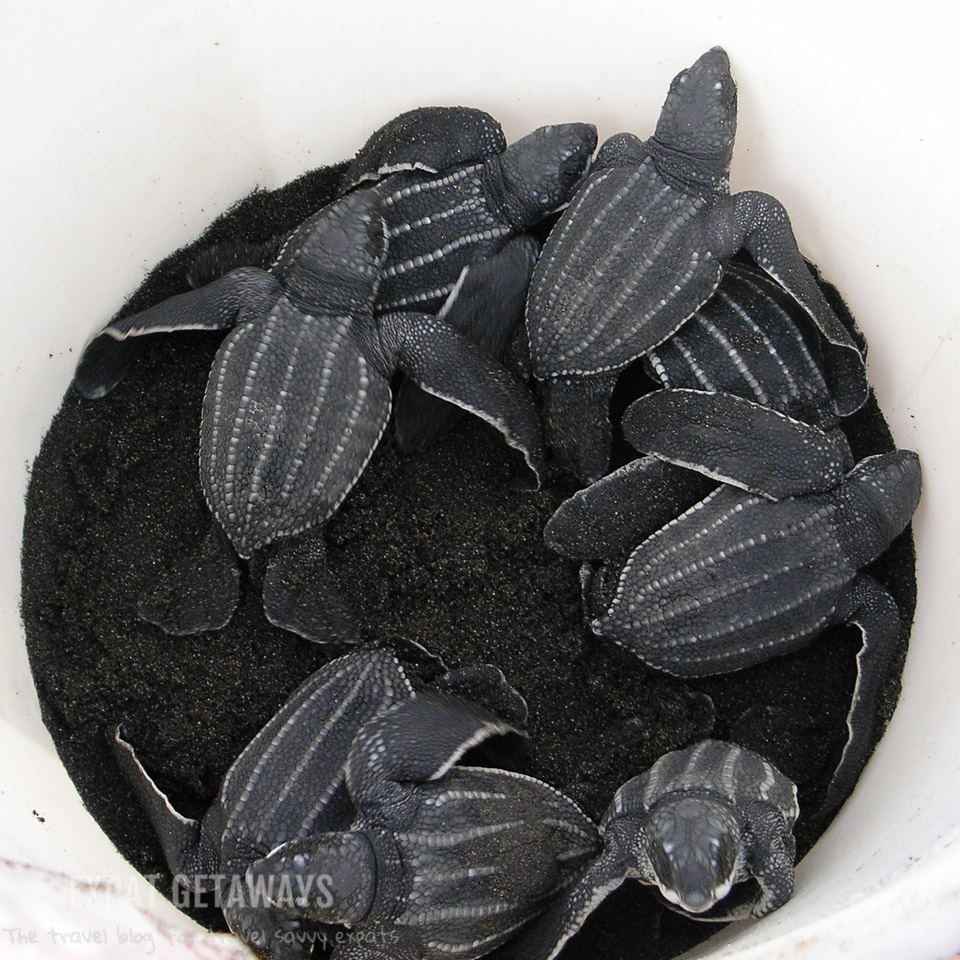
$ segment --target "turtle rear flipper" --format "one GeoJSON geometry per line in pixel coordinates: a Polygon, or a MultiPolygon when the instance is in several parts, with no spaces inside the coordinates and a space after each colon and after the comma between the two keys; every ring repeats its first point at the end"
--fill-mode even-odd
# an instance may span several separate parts
{"type": "Polygon", "coordinates": [[[386,354],[405,373],[429,393],[454,403],[491,424],[502,434],[509,445],[519,450],[539,483],[545,467],[539,420],[533,399],[522,383],[444,321],[430,315],[411,313],[394,313],[382,317],[379,322],[380,340],[386,354]]]}
{"type": "Polygon", "coordinates": [[[144,809],[160,841],[170,871],[195,892],[213,888],[203,884],[202,877],[215,881],[218,867],[218,852],[201,823],[178,813],[141,764],[131,744],[123,738],[121,725],[117,725],[108,732],[108,744],[122,772],[144,809]]]}
{"type": "MultiPolygon", "coordinates": [[[[540,245],[533,238],[524,236],[510,241],[500,253],[480,263],[468,266],[438,315],[496,361],[502,358],[517,328],[522,323],[526,294],[540,245]]],[[[422,451],[435,439],[450,429],[462,417],[462,411],[446,401],[425,392],[409,379],[400,385],[394,409],[394,430],[397,447],[405,453],[422,451]]]]}
{"type": "Polygon", "coordinates": [[[610,398],[620,371],[614,371],[581,377],[558,376],[543,381],[541,385],[544,423],[547,442],[557,461],[585,484],[602,478],[608,471],[613,440],[613,428],[610,418],[610,398]]]}
{"type": "Polygon", "coordinates": [[[158,626],[167,633],[179,636],[220,629],[228,623],[240,600],[240,572],[234,551],[220,527],[214,523],[210,527],[195,560],[169,568],[157,578],[150,590],[141,595],[137,604],[138,615],[144,620],[158,626]]]}
{"type": "Polygon", "coordinates": [[[334,642],[357,643],[360,638],[355,616],[337,588],[327,562],[327,551],[321,532],[311,532],[281,543],[268,565],[263,584],[263,603],[267,618],[275,625],[317,642],[334,642]]]}
{"type": "Polygon", "coordinates": [[[88,343],[79,362],[74,379],[75,388],[86,398],[100,398],[114,388],[126,374],[139,352],[139,338],[146,335],[184,330],[221,330],[234,324],[242,308],[257,310],[279,292],[277,281],[264,271],[249,267],[235,270],[204,287],[171,297],[148,309],[112,322],[88,343]]]}

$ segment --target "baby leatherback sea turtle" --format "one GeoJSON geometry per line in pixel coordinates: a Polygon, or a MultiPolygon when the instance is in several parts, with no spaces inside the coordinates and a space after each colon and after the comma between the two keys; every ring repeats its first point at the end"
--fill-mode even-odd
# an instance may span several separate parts
{"type": "MultiPolygon", "coordinates": [[[[401,115],[372,136],[348,169],[347,182],[392,172],[375,186],[384,198],[383,213],[389,233],[388,259],[378,298],[378,311],[415,309],[448,314],[450,296],[470,297],[473,309],[462,309],[447,320],[493,356],[499,359],[523,317],[511,304],[513,290],[523,300],[539,246],[523,233],[569,201],[589,165],[598,138],[593,124],[573,123],[540,127],[508,147],[493,132],[496,121],[482,112],[465,108],[426,108],[401,115]]],[[[425,395],[416,384],[405,380],[398,393],[394,414],[395,437],[401,450],[409,451],[423,448],[451,419],[450,408],[440,399],[425,395]]]]}
{"type": "Polygon", "coordinates": [[[443,694],[423,693],[373,718],[359,732],[347,761],[346,784],[358,814],[350,830],[309,835],[283,844],[251,865],[247,874],[251,887],[277,891],[271,898],[276,908],[317,922],[346,924],[351,932],[334,951],[333,960],[437,960],[454,957],[471,960],[494,950],[543,910],[601,852],[597,828],[573,802],[554,788],[524,775],[496,769],[453,766],[465,751],[491,736],[511,732],[511,727],[481,709],[443,694]]]}
{"type": "MultiPolygon", "coordinates": [[[[597,141],[596,128],[591,124],[571,123],[541,127],[507,147],[498,123],[488,114],[472,108],[430,108],[413,110],[390,121],[372,135],[345,172],[341,190],[372,184],[383,199],[382,212],[390,238],[376,308],[378,313],[402,310],[442,311],[448,321],[492,355],[500,354],[523,318],[510,304],[518,296],[523,299],[539,246],[523,233],[568,202],[586,172],[597,141]],[[451,301],[459,295],[470,297],[473,306],[451,313],[451,301]],[[492,261],[486,269],[471,275],[484,261],[492,261]]],[[[441,399],[425,398],[414,383],[406,382],[400,388],[394,413],[398,445],[405,450],[419,449],[438,432],[449,415],[441,399]]],[[[258,248],[239,243],[219,246],[205,273],[219,261],[226,267],[260,263],[258,248]]]]}
{"type": "Polygon", "coordinates": [[[673,334],[715,292],[727,261],[742,248],[788,291],[817,323],[830,355],[831,391],[842,415],[854,411],[866,398],[864,364],[859,350],[826,301],[797,248],[787,213],[778,201],[759,192],[729,193],[729,171],[736,126],[736,90],[725,51],[714,47],[674,79],[652,138],[645,141],[623,133],[606,141],[589,176],[549,236],[532,278],[526,317],[532,369],[542,391],[548,442],[562,462],[584,482],[605,474],[610,454],[609,396],[620,370],[673,334]]]}
{"type": "Polygon", "coordinates": [[[233,552],[244,558],[278,541],[264,577],[264,606],[271,621],[312,639],[351,638],[351,618],[343,613],[326,571],[322,537],[299,537],[326,521],[353,487],[377,446],[391,413],[390,375],[399,367],[420,385],[491,422],[524,455],[533,472],[539,475],[541,455],[538,418],[532,399],[520,382],[440,319],[420,313],[391,313],[374,320],[373,305],[387,250],[379,196],[361,190],[321,210],[294,233],[269,271],[243,267],[200,289],[171,298],[139,314],[112,323],[90,342],[81,360],[75,383],[84,396],[99,397],[116,383],[125,359],[122,348],[127,336],[180,329],[221,329],[233,326],[214,359],[204,399],[199,454],[201,486],[216,523],[204,543],[201,561],[177,571],[141,604],[140,614],[173,634],[192,633],[225,625],[239,601],[239,572],[233,552]]]}
{"type": "MultiPolygon", "coordinates": [[[[346,767],[354,739],[368,720],[416,694],[392,651],[385,649],[359,651],[331,662],[307,679],[246,747],[224,777],[217,797],[200,822],[179,815],[140,763],[118,726],[111,731],[109,742],[124,775],[130,783],[158,835],[170,870],[182,885],[196,893],[211,893],[219,882],[219,901],[230,929],[262,955],[296,959],[309,956],[313,941],[296,914],[275,907],[246,887],[246,869],[283,843],[348,828],[356,814],[346,786],[346,767]]],[[[478,692],[486,686],[497,704],[508,704],[510,718],[523,720],[523,701],[494,668],[465,668],[440,678],[437,686],[478,692]]],[[[488,715],[490,723],[503,723],[488,715]]]]}
{"type": "Polygon", "coordinates": [[[671,909],[694,919],[716,921],[762,916],[785,904],[793,894],[795,846],[792,830],[799,814],[795,785],[761,756],[731,743],[706,740],[661,757],[649,770],[627,782],[617,792],[601,823],[603,851],[590,868],[506,949],[508,960],[552,960],[597,906],[629,877],[657,887],[671,909]],[[757,881],[756,895],[738,896],[736,891],[722,904],[736,883],[752,878],[757,881]]]}
{"type": "MultiPolygon", "coordinates": [[[[725,482],[677,518],[654,517],[648,529],[629,527],[634,538],[627,561],[612,559],[593,574],[584,567],[584,593],[591,630],[631,650],[651,667],[682,677],[699,677],[741,669],[807,644],[832,624],[854,623],[862,633],[857,682],[847,720],[850,734],[829,788],[825,809],[831,809],[844,799],[866,761],[881,688],[899,648],[900,618],[896,603],[884,587],[860,570],[882,553],[909,522],[920,498],[921,474],[918,455],[904,449],[868,457],[847,471],[848,447],[834,435],[738,397],[683,389],[658,391],[633,402],[623,417],[624,435],[635,448],[725,482]]],[[[626,546],[617,532],[618,520],[638,512],[662,480],[653,458],[637,460],[563,502],[545,529],[545,542],[559,553],[584,559],[615,558],[626,546]]]]}

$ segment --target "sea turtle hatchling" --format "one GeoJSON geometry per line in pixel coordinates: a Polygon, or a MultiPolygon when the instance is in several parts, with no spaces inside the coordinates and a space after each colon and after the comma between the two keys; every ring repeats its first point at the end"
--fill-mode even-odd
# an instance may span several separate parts
{"type": "Polygon", "coordinates": [[[731,743],[706,740],[661,757],[649,770],[625,783],[617,792],[602,821],[603,851],[585,873],[507,947],[505,960],[552,960],[597,906],[627,878],[657,886],[668,906],[691,919],[717,921],[763,916],[783,905],[793,895],[795,846],[792,830],[799,813],[795,785],[760,755],[731,743]],[[758,882],[732,891],[734,885],[751,878],[758,882]]]}
{"type": "Polygon", "coordinates": [[[313,921],[348,925],[350,933],[333,952],[333,960],[437,960],[454,957],[471,960],[489,953],[517,933],[583,872],[601,851],[597,827],[574,803],[554,788],[527,776],[498,769],[454,766],[465,751],[491,736],[511,732],[511,727],[479,708],[441,694],[422,693],[373,718],[359,731],[347,762],[346,785],[358,815],[349,830],[314,834],[285,843],[251,865],[247,874],[250,886],[276,892],[271,897],[275,907],[313,921]]]}
{"type": "MultiPolygon", "coordinates": [[[[498,123],[483,111],[460,107],[430,107],[404,113],[375,132],[347,168],[340,188],[345,192],[359,184],[376,190],[383,200],[381,212],[388,230],[388,249],[375,309],[378,314],[399,310],[442,312],[465,336],[493,355],[500,354],[522,321],[522,310],[511,306],[515,289],[524,297],[539,246],[526,232],[569,201],[589,166],[598,137],[592,124],[570,123],[542,126],[507,147],[498,123]],[[450,303],[460,294],[474,305],[450,312],[450,303]],[[513,279],[520,272],[524,285],[513,279]]],[[[402,383],[393,409],[397,443],[402,450],[420,450],[440,429],[451,414],[441,398],[425,397],[415,383],[402,383]]],[[[225,268],[251,264],[265,266],[260,257],[274,255],[277,248],[225,243],[214,250],[205,267],[205,275],[216,274],[218,261],[225,268]]]]}
{"type": "Polygon", "coordinates": [[[682,389],[657,391],[632,403],[623,417],[624,436],[636,449],[649,453],[563,502],[545,528],[545,541],[555,552],[587,560],[605,560],[596,571],[584,566],[584,599],[591,631],[626,648],[650,666],[681,677],[698,677],[738,670],[805,645],[833,624],[850,623],[859,627],[863,640],[857,659],[857,679],[847,719],[848,739],[828,789],[824,811],[832,809],[848,795],[866,760],[882,687],[900,646],[901,623],[898,608],[888,591],[863,571],[908,524],[920,499],[921,471],[917,454],[903,449],[868,457],[848,470],[848,448],[836,436],[739,397],[682,389]],[[640,528],[634,519],[660,483],[659,460],[688,467],[723,483],[679,516],[650,516],[647,528],[640,528]],[[625,542],[620,526],[627,530],[633,542],[625,542]]]}
{"type": "Polygon", "coordinates": [[[233,326],[213,362],[204,399],[199,454],[201,486],[215,521],[204,543],[200,560],[174,569],[140,605],[140,615],[171,633],[189,634],[226,625],[239,601],[239,571],[236,561],[275,543],[263,584],[264,606],[270,621],[314,640],[354,639],[352,617],[344,611],[326,568],[322,536],[303,536],[333,514],[360,476],[382,436],[391,411],[390,376],[397,367],[427,389],[488,420],[520,451],[535,474],[539,474],[541,454],[538,418],[532,399],[521,383],[442,320],[420,313],[393,313],[374,318],[373,305],[387,250],[379,196],[360,190],[321,211],[298,228],[271,269],[239,268],[206,286],[109,325],[86,347],[74,381],[84,396],[99,397],[116,383],[127,359],[122,349],[128,335],[184,329],[222,329],[233,326]]]}
{"type": "Polygon", "coordinates": [[[590,173],[548,238],[532,278],[526,318],[532,370],[542,392],[548,444],[562,463],[584,482],[605,474],[610,454],[609,397],[620,370],[672,335],[715,292],[727,261],[742,249],[791,294],[814,320],[825,338],[831,392],[841,414],[850,414],[867,398],[862,354],[827,302],[799,252],[786,211],[775,198],[753,191],[729,195],[729,171],[736,126],[736,90],[725,51],[714,47],[674,79],[653,136],[645,141],[622,133],[605,142],[590,173]]]}
{"type": "MultiPolygon", "coordinates": [[[[367,720],[416,694],[391,648],[359,651],[332,661],[304,681],[236,759],[222,781],[217,797],[200,822],[179,815],[145,770],[118,725],[110,731],[109,742],[121,770],[133,788],[159,838],[170,869],[181,885],[199,894],[217,891],[229,928],[262,955],[296,959],[309,956],[312,942],[309,932],[293,913],[254,900],[245,883],[246,868],[285,842],[350,827],[355,812],[345,784],[347,762],[354,739],[367,720]]],[[[495,668],[480,665],[441,675],[436,687],[480,696],[514,722],[524,722],[525,703],[495,668]]]]}

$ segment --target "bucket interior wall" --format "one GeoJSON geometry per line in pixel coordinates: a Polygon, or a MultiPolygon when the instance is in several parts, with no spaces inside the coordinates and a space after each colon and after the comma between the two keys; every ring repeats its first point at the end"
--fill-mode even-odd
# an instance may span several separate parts
{"type": "Polygon", "coordinates": [[[603,2],[565,7],[491,2],[455,13],[438,3],[355,4],[341,12],[313,4],[203,6],[178,2],[147,7],[104,0],[91,9],[41,2],[10,16],[2,44],[4,150],[2,164],[4,293],[0,363],[0,489],[6,509],[0,517],[0,927],[38,932],[39,948],[60,956],[65,944],[49,933],[105,930],[104,956],[130,956],[120,928],[149,932],[170,956],[240,954],[233,939],[202,934],[133,873],[81,806],[40,719],[18,614],[20,538],[29,465],[67,387],[81,347],[162,257],[196,237],[212,219],[257,186],[274,189],[305,170],[351,156],[373,128],[405,109],[435,103],[479,105],[499,117],[511,141],[544,122],[588,119],[598,125],[601,139],[625,128],[649,136],[671,77],[711,45],[726,47],[740,90],[740,121],[731,186],[771,192],[787,205],[803,250],[843,292],[870,342],[870,378],[899,445],[920,451],[925,493],[915,520],[920,594],[900,705],[855,794],[799,869],[795,899],[761,924],[736,924],[696,952],[724,956],[796,956],[813,944],[819,956],[938,957],[960,950],[960,750],[960,645],[957,641],[960,521],[953,499],[960,486],[960,355],[953,255],[960,202],[951,186],[958,149],[947,34],[914,6],[909,22],[865,22],[833,4],[807,4],[801,17],[746,5],[727,11],[703,2],[654,11],[603,2]]]}

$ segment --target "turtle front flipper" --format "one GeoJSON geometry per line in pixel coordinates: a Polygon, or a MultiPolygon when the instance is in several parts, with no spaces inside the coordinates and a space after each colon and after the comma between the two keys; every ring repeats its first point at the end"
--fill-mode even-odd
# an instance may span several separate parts
{"type": "Polygon", "coordinates": [[[218,866],[218,853],[214,843],[202,824],[178,813],[141,764],[131,744],[123,738],[121,725],[116,725],[108,734],[108,745],[125,778],[133,790],[147,815],[160,841],[166,861],[171,871],[196,893],[214,889],[203,878],[215,883],[218,866]]]}
{"type": "Polygon", "coordinates": [[[448,695],[427,691],[370,720],[357,734],[347,766],[347,782],[350,793],[359,802],[378,806],[393,795],[393,787],[401,786],[404,793],[410,784],[419,784],[442,777],[467,750],[494,736],[522,733],[481,707],[448,695]]]}
{"type": "MultiPolygon", "coordinates": [[[[534,238],[524,236],[510,241],[501,252],[485,261],[468,266],[438,315],[496,361],[502,358],[517,328],[522,322],[526,295],[540,246],[534,238]]],[[[394,409],[394,430],[397,447],[404,453],[417,452],[424,449],[436,438],[450,429],[463,414],[457,407],[425,392],[409,380],[404,380],[398,392],[394,409]]]]}
{"type": "Polygon", "coordinates": [[[818,812],[819,818],[827,815],[843,803],[852,790],[871,752],[873,741],[871,735],[877,719],[883,687],[900,647],[901,620],[896,602],[886,589],[867,574],[860,574],[851,585],[848,608],[837,612],[836,622],[848,622],[858,627],[864,640],[857,656],[857,678],[847,720],[848,736],[839,762],[830,780],[824,805],[818,812]]]}
{"type": "Polygon", "coordinates": [[[146,335],[184,330],[214,330],[225,329],[233,324],[244,307],[255,310],[266,305],[280,291],[278,282],[264,271],[254,268],[244,268],[235,270],[204,287],[171,297],[143,311],[112,322],[91,340],[85,348],[74,377],[74,385],[82,396],[93,399],[101,397],[114,388],[126,374],[139,352],[139,338],[146,335]]]}
{"type": "Polygon", "coordinates": [[[680,389],[655,391],[633,402],[622,417],[625,438],[637,449],[774,501],[795,495],[830,491],[842,482],[847,453],[837,437],[764,406],[730,394],[680,389]]]}
{"type": "Polygon", "coordinates": [[[187,564],[180,561],[157,577],[151,588],[140,597],[137,604],[137,612],[142,619],[159,627],[167,633],[179,636],[220,629],[229,622],[239,602],[240,594],[240,572],[234,550],[218,525],[212,522],[204,539],[198,556],[187,564]]]}
{"type": "Polygon", "coordinates": [[[282,542],[269,562],[263,584],[263,603],[267,619],[276,626],[317,642],[358,643],[360,637],[355,615],[340,593],[328,565],[326,545],[321,531],[309,531],[299,537],[282,542]]]}
{"type": "Polygon", "coordinates": [[[375,181],[392,173],[405,170],[421,170],[428,173],[436,173],[451,167],[481,161],[506,150],[506,140],[499,123],[489,114],[478,109],[462,107],[423,107],[400,114],[373,133],[344,172],[340,192],[347,192],[361,183],[375,181]]]}
{"type": "Polygon", "coordinates": [[[745,819],[745,839],[750,870],[760,886],[761,893],[750,909],[750,916],[760,917],[777,909],[791,899],[794,889],[794,865],[796,857],[796,843],[791,829],[780,812],[765,804],[753,804],[745,819]]]}
{"type": "Polygon", "coordinates": [[[543,476],[544,462],[539,420],[533,399],[522,383],[444,321],[432,316],[413,313],[393,313],[379,319],[380,341],[387,357],[426,391],[473,413],[492,425],[502,434],[509,445],[519,450],[539,483],[543,476]]]}
{"type": "Polygon", "coordinates": [[[628,876],[627,865],[622,854],[617,848],[605,847],[602,854],[581,877],[554,898],[546,910],[532,921],[497,954],[503,960],[551,960],[558,955],[568,940],[578,932],[592,912],[612,893],[619,888],[628,876]]]}
{"type": "Polygon", "coordinates": [[[851,415],[867,401],[868,389],[863,355],[828,303],[800,253],[787,212],[778,200],[761,192],[747,191],[731,198],[730,204],[720,207],[721,215],[729,218],[725,230],[731,242],[730,254],[742,246],[754,259],[758,265],[782,285],[812,317],[835,354],[829,365],[836,372],[830,387],[840,416],[851,415]]]}
{"type": "Polygon", "coordinates": [[[705,482],[689,471],[656,456],[644,456],[625,465],[574,494],[560,505],[544,528],[544,542],[554,552],[576,559],[608,558],[631,551],[635,546],[679,515],[692,503],[706,495],[705,482]]]}

